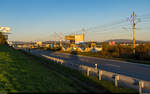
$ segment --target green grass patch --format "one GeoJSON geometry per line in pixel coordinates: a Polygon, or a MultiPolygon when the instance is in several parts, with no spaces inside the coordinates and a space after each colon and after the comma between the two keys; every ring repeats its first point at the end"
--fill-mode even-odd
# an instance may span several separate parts
{"type": "Polygon", "coordinates": [[[43,66],[41,64],[38,60],[36,60],[33,58],[29,58],[29,56],[25,55],[20,52],[10,48],[6,46],[0,46],[0,91],[13,92],[77,92],[76,88],[71,85],[70,80],[65,77],[65,76],[53,70],[46,68],[43,66]]]}

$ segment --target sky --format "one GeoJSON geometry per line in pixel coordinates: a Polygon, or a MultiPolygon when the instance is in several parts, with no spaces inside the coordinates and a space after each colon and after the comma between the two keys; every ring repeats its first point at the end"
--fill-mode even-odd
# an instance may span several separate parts
{"type": "MultiPolygon", "coordinates": [[[[136,39],[141,40],[150,40],[150,19],[145,18],[150,16],[150,0],[0,0],[0,26],[4,26],[12,28],[11,29],[11,34],[9,34],[9,40],[24,41],[45,41],[52,40],[54,39],[53,34],[54,36],[54,32],[60,33],[61,32],[64,34],[69,34],[72,32],[77,32],[77,31],[81,32],[83,28],[86,30],[86,41],[92,40],[97,41],[102,41],[110,39],[122,39],[120,38],[127,39],[132,39],[132,33],[130,29],[130,22],[126,21],[128,20],[122,21],[122,19],[126,19],[131,16],[132,12],[134,11],[138,18],[142,19],[141,20],[136,26],[137,27],[136,34],[136,39]],[[117,25],[114,24],[116,22],[120,20],[125,23],[117,25]],[[115,25],[113,27],[112,24],[113,24],[115,25]]],[[[59,39],[58,36],[57,39],[59,39]]]]}

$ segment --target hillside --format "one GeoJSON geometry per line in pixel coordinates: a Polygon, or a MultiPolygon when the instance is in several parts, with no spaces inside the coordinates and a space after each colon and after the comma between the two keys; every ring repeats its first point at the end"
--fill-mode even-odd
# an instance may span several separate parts
{"type": "MultiPolygon", "coordinates": [[[[103,42],[115,41],[117,43],[132,43],[133,41],[134,40],[126,39],[114,39],[110,40],[107,40],[103,42]]],[[[137,44],[138,43],[148,43],[146,42],[150,43],[150,41],[137,40],[135,40],[137,44]]]]}

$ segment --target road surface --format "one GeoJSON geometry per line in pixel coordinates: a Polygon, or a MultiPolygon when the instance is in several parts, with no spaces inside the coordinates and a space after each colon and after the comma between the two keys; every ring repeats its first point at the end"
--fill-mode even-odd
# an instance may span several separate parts
{"type": "Polygon", "coordinates": [[[129,76],[143,80],[150,81],[150,65],[140,64],[133,63],[124,61],[114,60],[100,58],[94,57],[82,56],[78,56],[65,53],[61,53],[49,51],[39,50],[31,50],[30,52],[37,55],[44,55],[54,57],[61,59],[62,59],[67,63],[72,62],[70,63],[83,64],[91,67],[95,67],[95,64],[98,64],[98,68],[104,70],[111,72],[116,72],[114,73],[122,74],[128,76],[129,76]]]}

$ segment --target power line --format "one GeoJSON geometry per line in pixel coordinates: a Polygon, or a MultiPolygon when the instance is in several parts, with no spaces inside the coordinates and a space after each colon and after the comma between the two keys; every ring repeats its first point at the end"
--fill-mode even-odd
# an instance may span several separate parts
{"type": "MultiPolygon", "coordinates": [[[[133,17],[133,12],[130,18],[130,19],[125,19],[127,18],[118,21],[112,22],[111,23],[98,26],[87,28],[86,29],[87,32],[85,33],[91,33],[89,32],[94,33],[105,33],[109,32],[113,33],[124,30],[127,31],[129,31],[130,32],[132,28],[133,33],[135,33],[135,29],[139,29],[140,28],[135,28],[135,27],[138,22],[142,22],[143,23],[148,22],[149,17],[150,19],[150,14],[143,15],[137,16],[135,13],[133,17]],[[129,27],[129,24],[127,24],[128,20],[130,20],[130,23],[132,23],[130,27],[131,28],[126,28],[129,27]]],[[[80,30],[73,32],[74,31],[70,32],[64,32],[63,35],[74,34],[78,34],[80,33],[81,35],[81,30],[80,30]]],[[[134,42],[135,38],[135,34],[133,34],[133,50],[135,47],[135,40],[134,42]]]]}
{"type": "Polygon", "coordinates": [[[137,17],[145,17],[150,16],[150,13],[146,14],[140,15],[137,17]]]}
{"type": "MultiPolygon", "coordinates": [[[[94,33],[98,33],[96,32],[103,33],[109,32],[116,31],[114,32],[122,30],[122,27],[124,27],[124,25],[120,25],[116,27],[103,28],[96,30],[92,30],[88,32],[94,33]]],[[[128,26],[128,25],[127,24],[127,26],[128,26]]]]}
{"type": "Polygon", "coordinates": [[[98,29],[103,28],[107,29],[106,28],[114,27],[114,26],[122,24],[126,22],[125,20],[121,20],[119,21],[113,22],[109,24],[105,24],[103,25],[90,28],[86,29],[88,31],[94,29],[98,29]]]}
{"type": "MultiPolygon", "coordinates": [[[[116,21],[111,23],[98,26],[87,28],[86,29],[87,32],[91,32],[92,29],[105,28],[109,28],[116,25],[122,24],[128,21],[126,20],[128,19],[121,19],[123,20],[116,21]]],[[[77,30],[79,31],[75,31],[76,33],[81,32],[81,30],[77,30]]],[[[71,33],[75,33],[73,32],[65,32],[66,34],[71,33]]]]}

